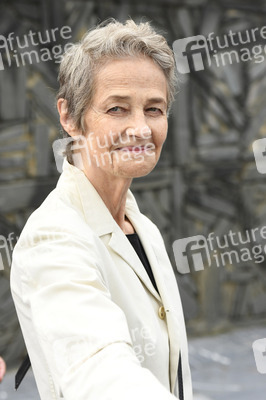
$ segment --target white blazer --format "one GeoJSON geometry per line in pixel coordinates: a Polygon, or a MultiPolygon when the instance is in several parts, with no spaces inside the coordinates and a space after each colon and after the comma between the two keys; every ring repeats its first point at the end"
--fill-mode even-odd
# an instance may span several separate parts
{"type": "Polygon", "coordinates": [[[187,341],[182,308],[175,277],[161,236],[157,228],[148,218],[141,214],[132,193],[128,191],[126,206],[126,214],[140,238],[150,263],[160,295],[155,290],[139,258],[126,236],[115,221],[99,195],[83,172],[65,161],[64,170],[56,187],[28,220],[13,253],[13,264],[11,270],[11,289],[22,331],[30,358],[41,400],[63,399],[70,400],[170,400],[178,397],[177,366],[181,352],[185,400],[192,400],[192,390],[188,356],[187,341]]]}

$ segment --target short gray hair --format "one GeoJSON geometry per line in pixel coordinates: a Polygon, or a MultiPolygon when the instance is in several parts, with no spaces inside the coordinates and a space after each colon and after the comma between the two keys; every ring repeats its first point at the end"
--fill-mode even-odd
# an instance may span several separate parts
{"type": "MultiPolygon", "coordinates": [[[[95,76],[98,68],[109,60],[122,58],[132,56],[139,56],[143,55],[152,58],[156,64],[160,66],[166,78],[168,89],[167,93],[168,111],[173,101],[176,88],[176,78],[174,57],[173,52],[168,45],[166,39],[155,31],[148,22],[143,22],[136,24],[133,20],[129,19],[125,23],[121,23],[113,19],[109,19],[86,33],[80,42],[71,46],[64,55],[61,62],[58,76],[60,87],[57,95],[57,99],[62,98],[66,100],[68,112],[78,130],[85,131],[84,120],[84,115],[93,100],[95,76]]],[[[67,157],[70,162],[69,151],[67,151],[67,157]]]]}

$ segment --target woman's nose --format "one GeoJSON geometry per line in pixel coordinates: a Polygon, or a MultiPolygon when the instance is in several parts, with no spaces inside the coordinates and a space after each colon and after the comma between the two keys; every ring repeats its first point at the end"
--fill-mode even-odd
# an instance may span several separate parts
{"type": "Polygon", "coordinates": [[[134,136],[138,138],[148,139],[151,135],[151,129],[147,123],[145,114],[141,112],[133,114],[128,121],[126,132],[128,136],[134,136]]]}

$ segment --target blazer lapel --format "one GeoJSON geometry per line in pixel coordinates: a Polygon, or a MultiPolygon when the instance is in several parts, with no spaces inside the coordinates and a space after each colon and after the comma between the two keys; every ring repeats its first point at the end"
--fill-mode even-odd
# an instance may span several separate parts
{"type": "Polygon", "coordinates": [[[142,282],[151,293],[155,297],[160,301],[160,297],[154,287],[147,273],[146,272],[144,267],[137,254],[131,244],[122,230],[118,227],[112,234],[110,240],[108,244],[119,256],[123,258],[128,265],[132,268],[142,282]]]}

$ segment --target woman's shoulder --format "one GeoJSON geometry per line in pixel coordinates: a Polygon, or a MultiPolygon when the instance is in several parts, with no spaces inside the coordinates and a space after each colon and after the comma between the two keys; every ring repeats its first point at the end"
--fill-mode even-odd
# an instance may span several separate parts
{"type": "Polygon", "coordinates": [[[14,249],[13,254],[12,269],[13,283],[22,279],[28,282],[37,282],[40,275],[47,276],[48,272],[53,270],[54,266],[60,266],[60,271],[65,271],[76,270],[77,264],[84,266],[85,259],[92,264],[94,260],[100,259],[99,254],[103,253],[104,247],[97,235],[86,222],[82,212],[69,203],[62,200],[55,189],[45,200],[39,208],[32,213],[24,227],[14,249]]]}
{"type": "Polygon", "coordinates": [[[94,236],[93,232],[85,221],[84,216],[79,208],[77,207],[67,199],[63,199],[56,187],[43,202],[29,217],[23,229],[19,238],[18,243],[24,247],[28,242],[29,246],[38,244],[40,239],[50,242],[62,236],[68,236],[73,238],[77,237],[81,238],[84,237],[88,240],[94,236]]]}

